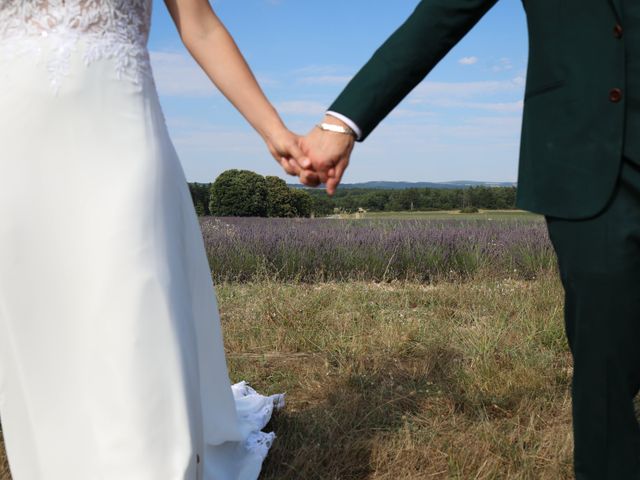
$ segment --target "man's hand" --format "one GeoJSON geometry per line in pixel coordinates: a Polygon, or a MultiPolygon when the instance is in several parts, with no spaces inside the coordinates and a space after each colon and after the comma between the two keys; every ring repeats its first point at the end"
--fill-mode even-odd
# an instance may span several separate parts
{"type": "MultiPolygon", "coordinates": [[[[302,183],[309,186],[315,186],[325,182],[327,193],[332,196],[340,182],[343,174],[348,165],[355,141],[354,137],[348,134],[326,131],[316,127],[299,142],[305,157],[300,164],[303,169],[299,175],[302,183]]],[[[343,126],[347,126],[337,118],[326,115],[324,122],[343,126]]]]}

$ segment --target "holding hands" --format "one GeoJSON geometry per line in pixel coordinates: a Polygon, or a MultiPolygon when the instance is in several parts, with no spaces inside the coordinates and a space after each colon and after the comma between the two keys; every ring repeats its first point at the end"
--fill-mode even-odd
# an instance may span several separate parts
{"type": "Polygon", "coordinates": [[[299,176],[301,183],[308,186],[315,187],[321,184],[326,184],[327,194],[333,195],[342,178],[344,172],[347,167],[356,139],[355,133],[342,121],[334,117],[326,115],[322,124],[316,126],[304,137],[298,137],[297,145],[293,146],[291,138],[296,136],[288,132],[292,136],[283,140],[281,148],[267,142],[274,158],[279,161],[287,173],[299,176]]]}
{"type": "Polygon", "coordinates": [[[306,136],[300,140],[300,145],[305,157],[301,165],[302,171],[299,176],[302,183],[309,186],[316,186],[321,183],[326,184],[327,194],[333,195],[342,178],[343,174],[347,167],[356,138],[355,133],[342,121],[334,117],[326,115],[322,124],[313,128],[306,136]]]}
{"type": "Polygon", "coordinates": [[[326,184],[327,193],[333,196],[349,163],[350,157],[355,144],[356,134],[347,124],[332,116],[326,115],[322,123],[316,126],[304,137],[299,137],[284,127],[276,129],[273,133],[262,135],[269,150],[273,157],[289,175],[299,176],[301,183],[307,186],[316,187],[322,184],[326,184]]]}

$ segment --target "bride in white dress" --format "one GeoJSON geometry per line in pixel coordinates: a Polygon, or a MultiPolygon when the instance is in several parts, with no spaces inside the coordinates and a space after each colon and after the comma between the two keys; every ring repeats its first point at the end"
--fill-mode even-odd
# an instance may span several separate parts
{"type": "MultiPolygon", "coordinates": [[[[168,134],[152,74],[146,45],[150,24],[151,0],[0,0],[0,416],[13,480],[256,480],[275,434],[262,432],[274,409],[283,406],[283,395],[262,396],[243,382],[230,386],[216,300],[199,225],[184,173],[168,134]]],[[[206,0],[164,0],[187,48],[210,78],[262,136],[272,154],[290,175],[299,173],[297,137],[287,130],[261,91],[233,41],[206,0]]]]}

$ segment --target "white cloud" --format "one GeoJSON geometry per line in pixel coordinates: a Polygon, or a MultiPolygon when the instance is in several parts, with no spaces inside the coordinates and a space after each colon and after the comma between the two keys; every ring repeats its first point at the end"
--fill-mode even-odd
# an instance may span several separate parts
{"type": "Polygon", "coordinates": [[[504,71],[511,70],[513,67],[512,63],[510,59],[506,57],[502,57],[504,58],[501,58],[496,61],[492,62],[491,69],[494,72],[500,72],[504,71]]]}
{"type": "Polygon", "coordinates": [[[464,57],[459,60],[458,63],[462,65],[472,65],[477,63],[478,62],[478,58],[474,56],[470,56],[468,57],[464,57]]]}
{"type": "Polygon", "coordinates": [[[212,96],[219,95],[219,93],[211,81],[200,67],[190,55],[176,52],[151,51],[150,54],[154,77],[156,81],[159,93],[166,96],[212,96]]]}
{"type": "Polygon", "coordinates": [[[353,77],[352,73],[353,69],[338,65],[311,65],[293,70],[290,74],[290,78],[294,78],[296,83],[300,85],[327,86],[345,86],[353,77]]]}
{"type": "Polygon", "coordinates": [[[295,69],[291,73],[297,76],[320,75],[328,75],[337,74],[339,71],[344,69],[344,67],[337,65],[316,65],[309,65],[295,69]]]}
{"type": "Polygon", "coordinates": [[[282,114],[307,115],[311,115],[315,116],[324,114],[328,106],[319,102],[309,101],[284,101],[275,103],[276,109],[282,114]]]}
{"type": "Polygon", "coordinates": [[[521,117],[516,115],[504,116],[474,116],[465,121],[452,124],[435,123],[419,124],[410,121],[401,123],[383,121],[365,142],[356,146],[349,171],[345,176],[345,182],[360,180],[408,180],[448,181],[461,178],[490,181],[515,181],[517,171],[521,117]],[[390,168],[389,158],[394,159],[390,168]]]}
{"type": "Polygon", "coordinates": [[[415,89],[411,96],[412,103],[420,103],[427,99],[467,99],[498,94],[511,93],[518,93],[523,91],[525,80],[521,75],[508,80],[496,81],[456,82],[432,82],[428,81],[424,82],[415,89]]]}
{"type": "Polygon", "coordinates": [[[247,154],[262,155],[265,151],[265,147],[258,134],[247,127],[241,127],[231,128],[214,124],[196,121],[186,117],[172,117],[167,117],[167,124],[171,132],[171,140],[179,150],[190,153],[199,152],[234,152],[247,154]]]}
{"type": "Polygon", "coordinates": [[[322,75],[320,76],[313,76],[303,77],[298,80],[298,83],[305,85],[331,85],[329,86],[338,85],[346,85],[351,80],[352,76],[336,75],[322,75]]]}
{"type": "Polygon", "coordinates": [[[428,102],[430,105],[439,107],[484,110],[498,112],[521,112],[524,104],[522,100],[511,102],[469,102],[451,101],[447,99],[435,99],[428,102]]]}
{"type": "Polygon", "coordinates": [[[414,110],[407,108],[396,107],[389,115],[389,118],[401,119],[418,118],[427,118],[435,116],[435,112],[429,111],[414,110]]]}
{"type": "MultiPolygon", "coordinates": [[[[156,81],[159,94],[163,96],[182,97],[205,97],[222,96],[217,88],[195,60],[187,53],[156,51],[151,51],[150,55],[154,77],[156,81]]],[[[257,80],[262,87],[280,87],[280,81],[268,75],[262,75],[256,74],[257,80]]]]}
{"type": "Polygon", "coordinates": [[[522,114],[524,103],[522,99],[525,80],[521,75],[511,79],[500,81],[457,82],[424,82],[415,89],[399,108],[392,112],[390,116],[395,122],[405,120],[414,121],[418,125],[446,124],[461,118],[472,118],[485,112],[490,112],[497,115],[522,114]]]}
{"type": "Polygon", "coordinates": [[[506,144],[518,144],[521,125],[521,117],[512,115],[503,117],[479,116],[470,118],[466,121],[452,124],[432,123],[421,124],[411,123],[399,123],[383,122],[372,135],[370,144],[363,143],[361,148],[381,148],[380,142],[391,144],[409,143],[412,150],[418,150],[436,145],[446,146],[506,144]]]}

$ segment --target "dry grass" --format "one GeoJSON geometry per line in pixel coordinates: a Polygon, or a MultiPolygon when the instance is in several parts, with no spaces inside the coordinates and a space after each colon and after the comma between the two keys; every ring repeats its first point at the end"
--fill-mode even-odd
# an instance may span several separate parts
{"type": "Polygon", "coordinates": [[[262,393],[287,392],[287,406],[276,414],[266,430],[275,430],[278,437],[265,463],[263,479],[554,479],[571,479],[571,434],[569,389],[571,360],[565,342],[562,319],[562,290],[555,272],[548,272],[529,282],[476,277],[473,281],[427,285],[412,283],[337,283],[302,285],[264,281],[246,284],[226,284],[217,286],[232,380],[247,379],[262,393]]]}
{"type": "Polygon", "coordinates": [[[0,433],[0,479],[4,480],[8,480],[11,478],[8,465],[7,459],[5,455],[5,451],[3,438],[0,433]]]}
{"type": "Polygon", "coordinates": [[[571,479],[570,358],[565,342],[562,319],[562,290],[555,273],[547,273],[532,282],[479,278],[469,282],[428,285],[400,283],[379,284],[369,283],[290,285],[267,283],[218,286],[232,379],[250,379],[256,389],[267,393],[288,392],[287,408],[274,416],[271,426],[279,436],[265,464],[264,479],[571,479]]]}

